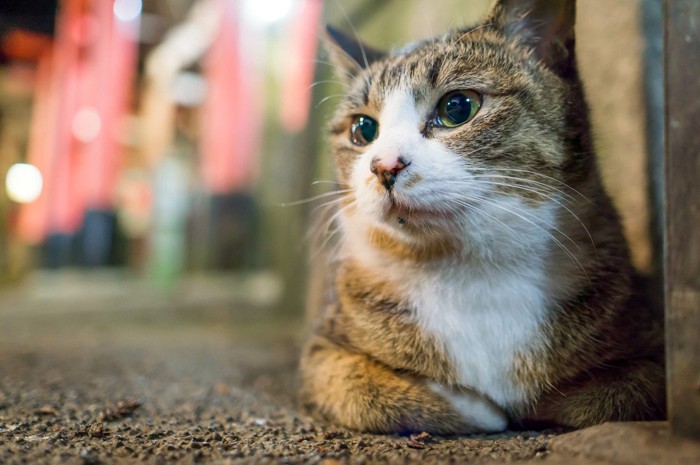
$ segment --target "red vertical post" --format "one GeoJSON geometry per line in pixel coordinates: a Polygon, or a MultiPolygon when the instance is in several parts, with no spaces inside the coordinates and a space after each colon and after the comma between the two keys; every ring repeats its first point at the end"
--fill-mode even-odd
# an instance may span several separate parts
{"type": "Polygon", "coordinates": [[[27,161],[38,168],[42,175],[43,181],[43,188],[41,194],[34,202],[20,206],[16,232],[20,239],[31,244],[37,244],[45,239],[47,231],[48,203],[47,193],[51,188],[50,181],[51,152],[56,134],[54,123],[56,111],[55,99],[52,94],[51,66],[53,61],[53,53],[48,49],[41,56],[38,61],[33,103],[33,107],[28,148],[27,161]]]}
{"type": "Polygon", "coordinates": [[[259,139],[262,126],[262,104],[259,100],[260,77],[255,71],[253,50],[243,46],[243,29],[239,15],[241,3],[228,0],[213,0],[219,9],[220,25],[217,34],[204,59],[204,71],[208,87],[207,96],[202,108],[200,151],[202,183],[207,202],[202,231],[203,236],[198,242],[206,244],[202,249],[202,255],[208,265],[217,268],[226,268],[244,265],[252,255],[247,252],[253,232],[253,216],[256,206],[250,190],[256,171],[259,139]]]}
{"type": "Polygon", "coordinates": [[[210,194],[224,194],[241,191],[248,187],[254,168],[256,139],[259,131],[259,112],[255,103],[256,96],[253,88],[247,79],[239,46],[239,28],[236,2],[220,0],[218,6],[221,12],[221,24],[219,32],[205,58],[204,67],[208,85],[208,93],[203,108],[202,138],[201,143],[202,177],[205,190],[210,194]]]}
{"type": "Polygon", "coordinates": [[[83,221],[82,260],[87,265],[105,265],[109,262],[116,222],[113,204],[117,179],[121,158],[125,116],[127,111],[134,73],[139,20],[138,12],[121,12],[120,1],[90,0],[91,14],[99,32],[86,47],[85,65],[89,70],[83,85],[88,90],[75,121],[83,121],[92,131],[79,145],[80,157],[80,177],[85,208],[83,221]]]}
{"type": "Polygon", "coordinates": [[[288,58],[288,70],[282,93],[282,101],[280,117],[283,128],[290,132],[297,132],[302,130],[307,124],[309,117],[316,51],[319,24],[324,3],[320,0],[303,0],[294,20],[290,32],[290,42],[288,58]]]}
{"type": "Polygon", "coordinates": [[[102,264],[108,258],[114,221],[111,209],[119,164],[121,127],[127,107],[135,66],[138,17],[124,22],[114,17],[114,1],[102,0],[63,0],[59,11],[48,98],[50,127],[47,136],[51,137],[51,159],[46,168],[47,227],[49,244],[49,262],[58,265],[66,264],[75,234],[83,224],[89,229],[92,223],[85,216],[86,212],[98,212],[94,230],[86,231],[83,251],[91,264],[102,264]]]}
{"type": "Polygon", "coordinates": [[[92,210],[112,210],[113,198],[122,150],[121,139],[123,135],[124,118],[127,111],[136,63],[136,40],[138,33],[139,21],[138,17],[127,20],[119,19],[113,12],[113,1],[92,0],[92,10],[100,32],[91,45],[87,59],[90,67],[90,82],[84,83],[90,86],[90,92],[84,103],[87,108],[95,110],[100,119],[100,129],[95,135],[94,139],[85,143],[82,149],[83,164],[81,168],[86,206],[92,210]]]}
{"type": "Polygon", "coordinates": [[[57,33],[52,74],[51,97],[54,101],[55,111],[53,123],[55,127],[53,142],[53,155],[47,174],[49,180],[47,184],[48,212],[48,235],[62,236],[74,234],[79,227],[83,211],[82,199],[77,188],[76,167],[78,162],[76,148],[72,134],[72,121],[77,109],[80,83],[83,71],[80,54],[80,44],[90,32],[90,24],[85,19],[86,2],[82,0],[63,0],[57,21],[57,33]]]}

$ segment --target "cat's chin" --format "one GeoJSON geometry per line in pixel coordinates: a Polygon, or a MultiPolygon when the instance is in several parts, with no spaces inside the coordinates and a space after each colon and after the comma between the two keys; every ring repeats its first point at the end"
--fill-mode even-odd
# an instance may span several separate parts
{"type": "Polygon", "coordinates": [[[412,227],[419,227],[423,226],[433,228],[440,225],[448,225],[454,223],[455,218],[454,215],[438,208],[431,208],[420,205],[414,205],[393,199],[385,203],[380,213],[380,220],[384,223],[397,227],[410,229],[412,227]]]}

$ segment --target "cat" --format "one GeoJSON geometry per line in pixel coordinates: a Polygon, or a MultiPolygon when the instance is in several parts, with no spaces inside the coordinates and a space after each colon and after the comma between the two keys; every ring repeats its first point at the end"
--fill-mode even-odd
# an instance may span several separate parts
{"type": "Polygon", "coordinates": [[[647,420],[664,418],[665,404],[662,332],[635,292],[635,277],[618,216],[602,186],[595,159],[584,92],[578,76],[574,50],[575,1],[569,0],[498,0],[484,22],[384,54],[329,26],[326,34],[330,56],[349,87],[328,128],[339,184],[347,193],[338,212],[340,239],[332,298],[317,316],[300,361],[303,403],[316,415],[347,428],[378,433],[430,432],[440,434],[495,432],[525,425],[558,425],[579,428],[613,420],[647,420]]]}

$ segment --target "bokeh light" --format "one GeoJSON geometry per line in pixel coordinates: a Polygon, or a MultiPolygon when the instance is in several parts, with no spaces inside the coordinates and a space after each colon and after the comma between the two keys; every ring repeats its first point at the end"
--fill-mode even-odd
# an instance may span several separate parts
{"type": "Polygon", "coordinates": [[[140,15],[142,11],[142,0],[116,0],[114,3],[113,10],[115,17],[121,21],[126,22],[131,21],[137,19],[140,15]]]}
{"type": "Polygon", "coordinates": [[[294,4],[294,0],[245,0],[243,4],[243,10],[246,18],[255,23],[262,24],[270,24],[279,21],[290,13],[294,4]]]}
{"type": "Polygon", "coordinates": [[[98,111],[92,107],[82,107],[76,114],[73,119],[72,126],[72,131],[75,138],[82,142],[87,143],[96,139],[101,130],[102,124],[102,120],[98,111]]]}
{"type": "Polygon", "coordinates": [[[43,186],[43,178],[41,173],[37,167],[33,165],[25,163],[16,163],[9,168],[6,178],[6,190],[9,198],[14,201],[20,203],[30,203],[36,200],[40,196],[43,186]]]}

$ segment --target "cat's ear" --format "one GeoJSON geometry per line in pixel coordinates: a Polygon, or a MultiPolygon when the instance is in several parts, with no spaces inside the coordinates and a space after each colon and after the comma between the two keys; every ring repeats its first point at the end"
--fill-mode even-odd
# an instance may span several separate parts
{"type": "Polygon", "coordinates": [[[343,77],[348,78],[356,76],[359,72],[368,67],[374,62],[384,57],[385,53],[364,44],[357,39],[355,35],[351,36],[327,24],[323,35],[325,46],[333,63],[340,72],[343,77]]]}
{"type": "Polygon", "coordinates": [[[531,49],[534,57],[558,73],[564,73],[573,62],[574,52],[575,0],[498,0],[492,9],[491,16],[493,22],[501,27],[502,31],[510,38],[518,41],[531,49]]]}

